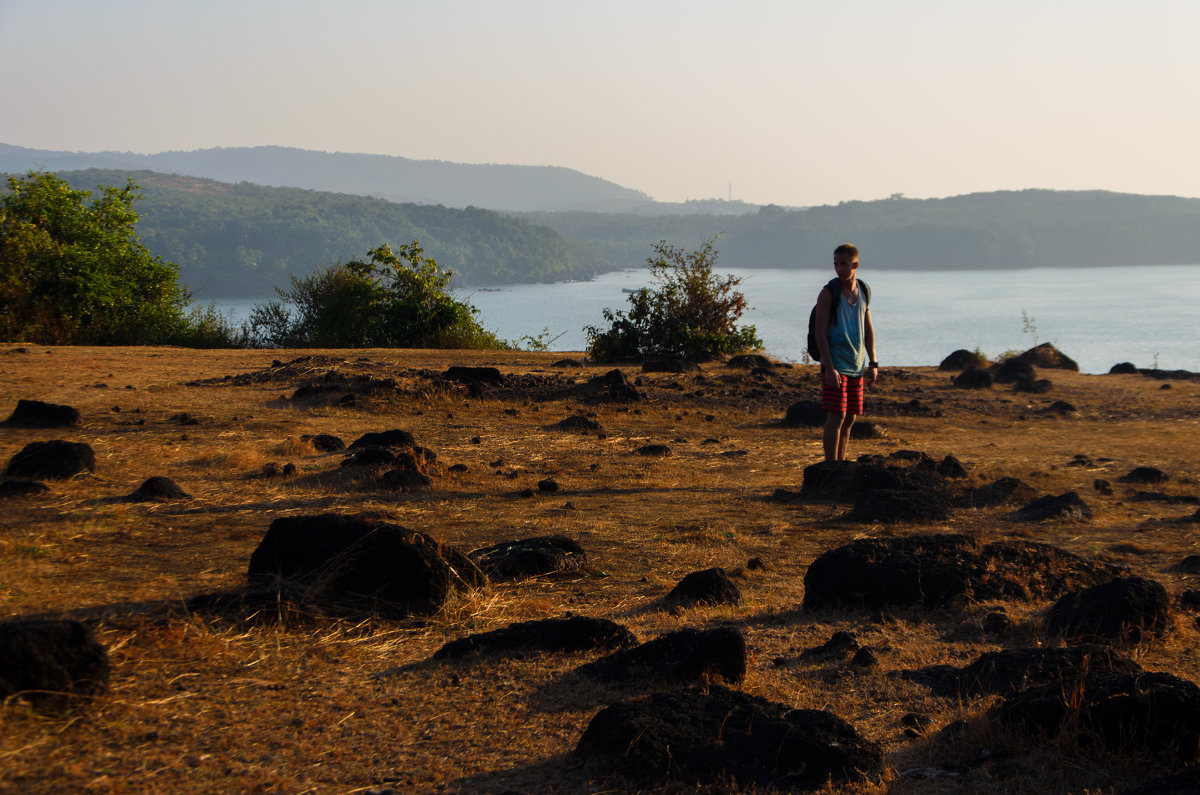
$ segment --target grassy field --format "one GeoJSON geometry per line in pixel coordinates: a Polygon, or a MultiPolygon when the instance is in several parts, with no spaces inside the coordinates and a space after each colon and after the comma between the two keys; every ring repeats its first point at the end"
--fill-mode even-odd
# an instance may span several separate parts
{"type": "MultiPolygon", "coordinates": [[[[1090,522],[1021,523],[1004,518],[1012,507],[960,511],[944,523],[865,525],[840,520],[849,506],[772,502],[775,489],[800,489],[803,468],[821,459],[819,431],[781,424],[787,405],[817,394],[816,369],[799,365],[762,377],[715,362],[683,375],[624,370],[644,396],[634,404],[590,402],[576,385],[610,367],[556,368],[562,353],[419,351],[201,351],[167,348],[0,347],[0,418],[22,397],[67,404],[82,412],[83,425],[58,431],[0,427],[0,457],[6,462],[29,442],[59,438],[89,443],[97,453],[95,475],[51,482],[49,495],[0,502],[0,613],[6,618],[41,615],[82,617],[94,626],[113,663],[110,693],[65,716],[40,714],[14,699],[0,707],[0,790],[5,792],[344,793],[391,789],[397,792],[564,793],[630,791],[619,776],[579,765],[571,750],[598,709],[633,693],[610,686],[568,686],[565,674],[596,655],[547,655],[434,663],[428,658],[447,641],[517,621],[576,613],[618,620],[644,641],[683,627],[735,626],[745,632],[751,655],[743,690],[790,706],[832,710],[882,746],[894,771],[876,792],[1111,792],[1173,769],[1164,760],[1096,751],[1065,736],[1043,741],[1004,734],[984,717],[991,700],[945,699],[894,673],[939,663],[963,666],[985,651],[1049,642],[1038,628],[1047,603],[971,604],[961,610],[803,611],[804,571],[820,553],[861,537],[950,532],[1048,542],[1082,556],[1122,564],[1163,584],[1173,597],[1196,585],[1174,565],[1198,549],[1193,505],[1135,501],[1117,478],[1137,466],[1157,466],[1171,477],[1157,489],[1177,495],[1199,494],[1200,381],[1043,370],[1054,386],[1048,394],[956,389],[937,368],[885,369],[867,413],[886,435],[852,442],[851,455],[913,450],[964,461],[975,484],[1016,476],[1045,495],[1077,491],[1096,513],[1090,522]],[[428,619],[391,620],[369,615],[242,621],[186,610],[186,599],[243,586],[250,555],[275,517],[331,512],[386,519],[467,551],[500,541],[559,533],[579,541],[588,554],[589,573],[490,586],[428,619]],[[349,443],[365,432],[407,429],[445,465],[463,464],[466,471],[441,473],[427,492],[389,492],[342,475],[340,453],[319,453],[302,436],[333,433],[349,443]],[[666,610],[660,600],[687,573],[717,565],[730,572],[746,600],[739,606],[666,610]],[[289,399],[298,385],[331,371],[397,381],[347,407],[289,399]],[[839,629],[852,632],[881,658],[879,668],[859,671],[839,661],[776,665],[824,642],[839,629]],[[455,364],[496,366],[509,384],[477,397],[433,377],[455,364]],[[154,474],[172,478],[192,499],[138,504],[121,499],[154,474]],[[549,426],[582,410],[602,424],[604,435],[570,435],[549,426]],[[904,774],[919,768],[949,769],[987,749],[993,760],[939,779],[904,774]],[[908,737],[899,719],[914,710],[933,717],[929,736],[908,737]],[[1000,605],[1014,621],[1000,636],[982,633],[980,620],[1000,605]],[[953,744],[927,738],[958,719],[969,726],[953,744]],[[672,455],[650,459],[635,452],[647,444],[666,444],[672,455]],[[558,481],[557,493],[536,491],[545,477],[558,481]],[[1113,482],[1112,495],[1093,489],[1098,477],[1113,482]],[[292,462],[294,475],[268,474],[292,462]]],[[[1200,680],[1195,615],[1178,606],[1168,637],[1125,651],[1145,668],[1200,680]]]]}

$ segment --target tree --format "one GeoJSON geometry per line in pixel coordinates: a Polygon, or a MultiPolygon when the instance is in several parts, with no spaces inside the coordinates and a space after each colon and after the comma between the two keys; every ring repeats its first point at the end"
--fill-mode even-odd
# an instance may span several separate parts
{"type": "Polygon", "coordinates": [[[715,237],[704,242],[698,250],[689,252],[661,241],[653,246],[654,256],[647,259],[652,278],[661,284],[657,289],[642,288],[629,295],[629,313],[605,308],[602,315],[611,325],[603,330],[591,325],[585,329],[591,357],[604,361],[636,359],[651,355],[680,357],[738,353],[760,348],[762,344],[753,325],[737,328],[736,323],[747,308],[745,296],[735,289],[741,279],[730,275],[719,276],[713,272],[717,257],[715,237]]]}
{"type": "Polygon", "coordinates": [[[23,177],[8,177],[8,192],[0,198],[0,339],[59,344],[143,344],[177,340],[189,327],[183,312],[191,296],[178,282],[178,267],[152,255],[139,241],[134,229],[138,217],[132,205],[141,196],[131,178],[123,188],[99,186],[100,195],[92,200],[90,191],[74,190],[52,173],[30,172],[23,177]]]}
{"type": "Polygon", "coordinates": [[[432,257],[425,257],[417,240],[394,251],[386,244],[367,252],[370,259],[329,266],[303,278],[292,277],[290,290],[277,289],[280,299],[253,308],[248,328],[257,343],[279,347],[419,347],[442,348],[502,348],[508,346],[475,322],[476,308],[451,296],[449,284],[453,272],[442,269],[432,257]]]}

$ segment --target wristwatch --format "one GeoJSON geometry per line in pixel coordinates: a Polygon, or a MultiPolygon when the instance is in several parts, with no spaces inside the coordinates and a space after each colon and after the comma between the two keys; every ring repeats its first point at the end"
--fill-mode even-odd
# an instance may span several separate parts
{"type": "Polygon", "coordinates": [[[868,363],[868,367],[872,367],[878,369],[879,365],[880,364],[876,361],[871,361],[868,363]]]}

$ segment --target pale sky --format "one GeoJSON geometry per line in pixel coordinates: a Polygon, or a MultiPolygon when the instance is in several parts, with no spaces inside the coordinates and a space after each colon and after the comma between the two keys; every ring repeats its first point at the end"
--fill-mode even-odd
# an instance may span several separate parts
{"type": "Polygon", "coordinates": [[[750,202],[801,206],[889,196],[938,197],[1008,188],[1093,189],[1200,197],[1200,0],[860,0],[853,2],[794,0],[236,0],[0,0],[0,142],[45,150],[154,152],[229,146],[273,145],[462,162],[564,166],[619,183],[664,202],[730,196],[750,202]]]}

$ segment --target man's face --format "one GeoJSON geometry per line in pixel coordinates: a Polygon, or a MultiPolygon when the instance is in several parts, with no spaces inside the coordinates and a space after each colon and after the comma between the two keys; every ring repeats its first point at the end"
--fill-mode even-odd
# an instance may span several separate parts
{"type": "Polygon", "coordinates": [[[843,281],[848,281],[852,276],[858,266],[858,258],[853,255],[845,253],[841,253],[834,256],[834,263],[835,271],[839,279],[843,281]]]}

